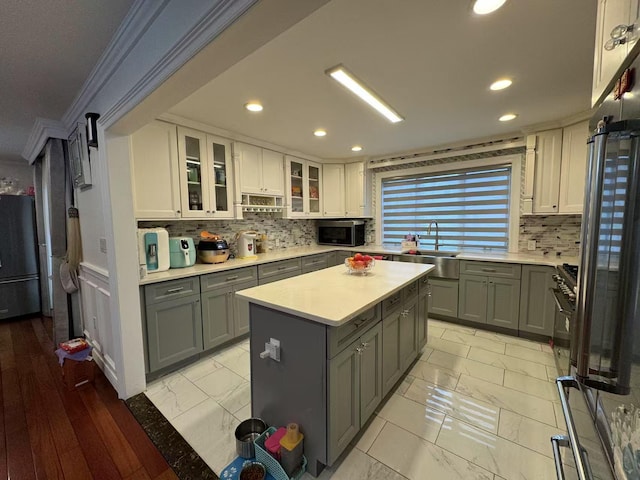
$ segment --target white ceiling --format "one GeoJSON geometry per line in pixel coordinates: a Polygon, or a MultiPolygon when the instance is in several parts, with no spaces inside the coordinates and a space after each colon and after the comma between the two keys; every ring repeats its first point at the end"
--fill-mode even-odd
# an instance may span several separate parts
{"type": "Polygon", "coordinates": [[[0,160],[18,160],[37,117],[59,120],[70,105],[132,4],[133,0],[2,0],[0,11],[0,63],[2,67],[0,81],[0,160]]]}
{"type": "Polygon", "coordinates": [[[439,1],[411,0],[334,0],[231,68],[170,110],[174,114],[323,158],[344,158],[360,155],[374,156],[519,131],[527,126],[560,119],[589,109],[593,59],[596,7],[595,0],[512,0],[494,14],[482,17],[471,14],[471,0],[439,1]],[[392,125],[324,74],[325,70],[339,63],[343,64],[393,106],[407,120],[392,125]],[[499,92],[488,91],[489,83],[504,75],[515,79],[512,88],[499,92]],[[251,114],[242,107],[248,100],[260,100],[265,108],[261,114],[251,114]],[[520,116],[512,122],[501,123],[496,119],[506,112],[516,112],[520,116]],[[311,132],[318,127],[327,128],[328,136],[315,138],[311,132]],[[349,149],[354,144],[364,145],[363,153],[353,154],[349,149]]]}

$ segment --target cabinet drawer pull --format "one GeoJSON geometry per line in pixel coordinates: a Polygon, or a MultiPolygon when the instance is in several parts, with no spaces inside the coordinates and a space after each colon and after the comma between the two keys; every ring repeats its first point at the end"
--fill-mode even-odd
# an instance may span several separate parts
{"type": "Polygon", "coordinates": [[[226,281],[232,281],[238,279],[239,276],[238,275],[234,275],[232,276],[226,277],[226,281]]]}
{"type": "Polygon", "coordinates": [[[283,270],[289,267],[285,266],[280,266],[276,268],[279,270],[283,270]]]}
{"type": "Polygon", "coordinates": [[[389,301],[389,306],[390,306],[394,305],[400,301],[400,297],[398,296],[389,301]]]}
{"type": "Polygon", "coordinates": [[[496,272],[496,269],[488,268],[482,268],[481,270],[484,272],[496,272]]]}
{"type": "Polygon", "coordinates": [[[185,288],[183,287],[175,287],[177,288],[172,288],[167,290],[166,292],[169,293],[176,293],[181,291],[185,288]]]}

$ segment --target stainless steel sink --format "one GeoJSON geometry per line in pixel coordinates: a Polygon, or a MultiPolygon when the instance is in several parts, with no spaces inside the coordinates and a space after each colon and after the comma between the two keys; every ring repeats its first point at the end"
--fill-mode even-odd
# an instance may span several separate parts
{"type": "Polygon", "coordinates": [[[436,266],[429,274],[430,277],[438,278],[459,279],[459,261],[456,257],[460,252],[428,251],[421,250],[414,254],[403,254],[399,255],[399,261],[416,263],[431,264],[436,266]]]}

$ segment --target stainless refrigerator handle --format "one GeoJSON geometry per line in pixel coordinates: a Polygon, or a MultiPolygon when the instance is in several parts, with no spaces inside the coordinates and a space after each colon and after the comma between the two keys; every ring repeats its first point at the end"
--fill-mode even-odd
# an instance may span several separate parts
{"type": "Polygon", "coordinates": [[[579,392],[579,385],[576,379],[570,376],[564,376],[556,379],[556,383],[559,394],[563,414],[567,428],[569,445],[573,453],[574,460],[579,480],[592,480],[591,470],[588,464],[588,460],[585,456],[578,440],[578,436],[572,414],[570,409],[564,388],[576,388],[579,392]]]}
{"type": "Polygon", "coordinates": [[[564,435],[555,435],[551,437],[551,439],[556,475],[558,480],[565,480],[565,478],[560,450],[560,447],[569,447],[569,438],[564,435]]]}

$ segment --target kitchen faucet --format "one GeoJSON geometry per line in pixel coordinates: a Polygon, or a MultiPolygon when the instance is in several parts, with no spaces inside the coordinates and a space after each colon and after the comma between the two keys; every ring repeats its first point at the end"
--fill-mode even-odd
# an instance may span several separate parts
{"type": "Polygon", "coordinates": [[[435,224],[435,232],[436,230],[435,237],[435,250],[438,251],[439,247],[439,229],[438,222],[434,220],[433,220],[429,223],[427,231],[427,235],[431,235],[431,229],[433,224],[435,224]]]}

